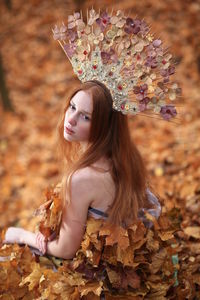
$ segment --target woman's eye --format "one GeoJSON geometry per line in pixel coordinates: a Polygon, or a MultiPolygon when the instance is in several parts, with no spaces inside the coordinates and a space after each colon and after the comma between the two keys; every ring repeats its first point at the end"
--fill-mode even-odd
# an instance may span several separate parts
{"type": "Polygon", "coordinates": [[[71,104],[70,103],[70,108],[74,110],[75,108],[75,106],[71,104]]]}
{"type": "Polygon", "coordinates": [[[88,121],[91,119],[87,116],[83,114],[81,114],[84,119],[88,121]]]}

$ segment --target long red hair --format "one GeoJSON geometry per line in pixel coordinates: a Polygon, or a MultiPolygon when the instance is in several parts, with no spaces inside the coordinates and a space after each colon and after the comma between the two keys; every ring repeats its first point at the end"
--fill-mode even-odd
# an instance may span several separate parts
{"type": "Polygon", "coordinates": [[[63,178],[63,197],[65,202],[67,192],[70,200],[70,185],[71,177],[76,170],[92,165],[103,156],[107,157],[111,162],[111,174],[115,184],[115,188],[116,192],[112,207],[110,208],[108,221],[114,224],[126,225],[137,218],[138,209],[148,205],[146,190],[148,182],[148,174],[143,160],[137,148],[131,139],[127,115],[123,115],[122,113],[115,110],[112,107],[113,100],[110,92],[104,84],[96,80],[92,80],[81,84],[68,98],[64,109],[64,113],[58,127],[59,139],[59,143],[65,160],[67,164],[67,182],[66,179],[66,174],[63,178]],[[64,128],[64,115],[69,106],[71,98],[80,90],[91,92],[93,100],[93,111],[91,121],[91,127],[89,139],[89,147],[85,152],[81,152],[80,144],[77,142],[69,142],[65,140],[63,136],[64,128]]]}

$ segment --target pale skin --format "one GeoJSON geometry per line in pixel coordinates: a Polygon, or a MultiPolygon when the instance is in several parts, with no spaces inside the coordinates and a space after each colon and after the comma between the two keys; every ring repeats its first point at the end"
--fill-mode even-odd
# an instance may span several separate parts
{"type": "MultiPolygon", "coordinates": [[[[71,182],[71,201],[69,205],[64,208],[62,221],[59,236],[59,238],[55,240],[46,240],[44,236],[40,233],[34,233],[21,228],[9,227],[6,233],[4,243],[11,243],[26,244],[39,250],[44,254],[46,253],[58,257],[69,259],[74,257],[76,252],[79,248],[84,235],[88,212],[88,207],[91,206],[106,212],[108,208],[112,203],[114,199],[115,187],[109,170],[110,166],[110,162],[104,156],[93,165],[103,169],[107,171],[103,173],[99,172],[90,167],[78,170],[73,174],[71,182]]],[[[79,141],[85,150],[88,146],[88,141],[91,124],[91,116],[93,108],[93,103],[91,94],[85,91],[79,91],[71,100],[71,104],[65,114],[64,125],[64,138],[70,142],[79,141]],[[66,127],[74,132],[72,133],[66,130],[66,127]]]]}

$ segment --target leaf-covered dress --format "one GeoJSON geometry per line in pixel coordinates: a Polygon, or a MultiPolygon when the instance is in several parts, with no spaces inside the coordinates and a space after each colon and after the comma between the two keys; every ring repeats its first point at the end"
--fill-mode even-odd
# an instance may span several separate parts
{"type": "MultiPolygon", "coordinates": [[[[12,275],[7,279],[0,269],[0,279],[3,274],[2,289],[4,285],[9,292],[10,299],[48,299],[144,299],[169,299],[171,291],[177,284],[177,275],[176,265],[173,264],[172,257],[176,257],[174,246],[175,241],[173,233],[176,229],[175,223],[169,221],[169,217],[161,213],[161,207],[159,201],[151,191],[147,189],[148,198],[154,208],[148,209],[139,209],[138,220],[133,223],[126,229],[120,226],[114,226],[106,221],[107,217],[105,213],[89,207],[85,233],[80,247],[73,259],[61,259],[48,255],[43,256],[29,247],[21,247],[17,245],[9,246],[10,252],[9,259],[3,262],[5,273],[12,275]]],[[[46,237],[53,235],[58,236],[62,217],[62,203],[59,197],[59,186],[46,192],[46,202],[37,211],[40,217],[38,228],[46,237]]]]}

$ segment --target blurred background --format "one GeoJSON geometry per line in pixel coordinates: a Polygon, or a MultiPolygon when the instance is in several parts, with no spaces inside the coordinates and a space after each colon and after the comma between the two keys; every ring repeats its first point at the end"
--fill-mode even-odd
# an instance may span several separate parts
{"type": "Polygon", "coordinates": [[[17,224],[31,228],[32,211],[45,200],[43,194],[46,188],[60,181],[62,173],[61,159],[56,155],[56,129],[67,94],[78,82],[66,57],[59,45],[53,39],[51,30],[55,25],[67,20],[67,16],[75,11],[82,10],[84,16],[87,8],[104,9],[123,9],[128,16],[144,18],[151,27],[156,36],[165,41],[174,57],[177,65],[175,74],[173,79],[179,83],[183,91],[183,96],[179,98],[178,107],[180,112],[177,123],[158,120],[141,116],[130,118],[132,136],[146,163],[151,176],[152,184],[155,190],[162,198],[164,210],[176,206],[180,208],[184,217],[182,224],[185,228],[190,225],[199,227],[200,197],[200,93],[200,2],[196,0],[139,0],[113,1],[103,0],[99,1],[35,0],[0,0],[0,7],[0,178],[0,227],[17,224]]]}

